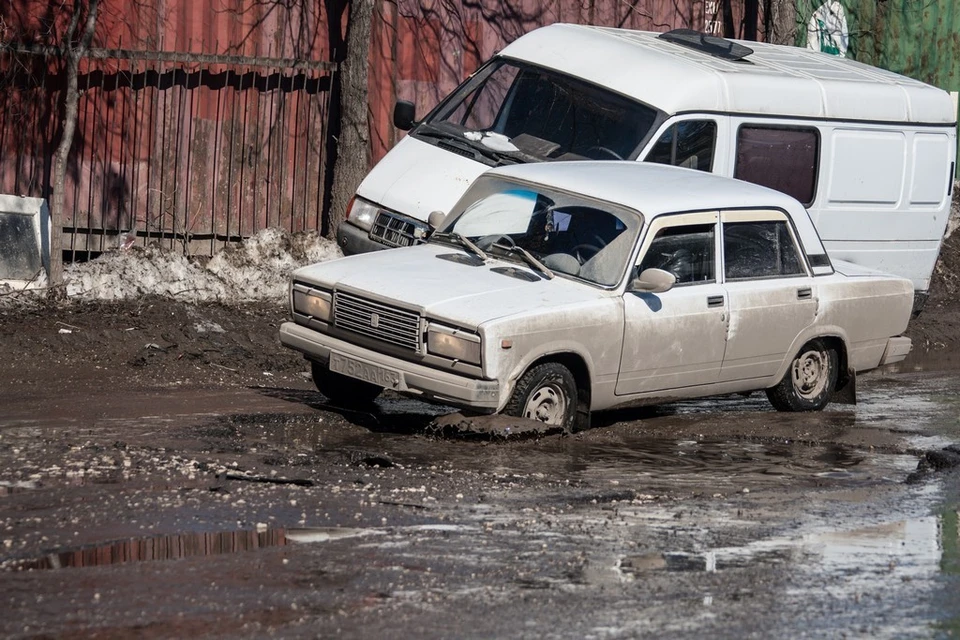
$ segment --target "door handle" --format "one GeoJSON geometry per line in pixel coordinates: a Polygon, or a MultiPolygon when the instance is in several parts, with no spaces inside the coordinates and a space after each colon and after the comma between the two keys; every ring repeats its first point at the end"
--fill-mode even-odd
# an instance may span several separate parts
{"type": "Polygon", "coordinates": [[[715,307],[722,306],[724,302],[724,297],[721,295],[716,295],[714,296],[708,296],[707,303],[708,307],[715,307]]]}
{"type": "Polygon", "coordinates": [[[809,287],[805,287],[797,290],[797,298],[802,300],[811,299],[812,297],[812,289],[809,287]]]}

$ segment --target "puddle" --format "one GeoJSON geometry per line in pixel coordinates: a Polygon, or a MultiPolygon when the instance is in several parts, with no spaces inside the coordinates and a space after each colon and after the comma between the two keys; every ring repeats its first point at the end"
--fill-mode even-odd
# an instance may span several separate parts
{"type": "Polygon", "coordinates": [[[314,544],[351,538],[420,532],[460,533],[475,532],[477,528],[470,526],[446,524],[422,524],[392,528],[348,528],[344,527],[274,528],[220,532],[204,532],[151,536],[76,547],[53,551],[38,558],[8,560],[0,563],[0,568],[10,571],[40,570],[89,567],[168,560],[177,560],[193,557],[231,554],[296,544],[314,544]]]}
{"type": "Polygon", "coordinates": [[[0,481],[0,497],[26,491],[35,490],[39,488],[39,483],[30,479],[29,481],[0,481]]]}
{"type": "Polygon", "coordinates": [[[4,568],[15,571],[89,567],[141,562],[181,559],[191,557],[229,554],[287,545],[287,535],[285,529],[269,529],[264,531],[244,530],[221,532],[208,532],[162,535],[114,541],[96,545],[88,545],[50,552],[42,557],[23,560],[13,560],[3,563],[4,568]]]}
{"type": "MultiPolygon", "coordinates": [[[[659,440],[638,438],[615,444],[594,444],[580,447],[565,461],[565,473],[578,475],[585,480],[631,486],[640,482],[649,487],[696,488],[724,491],[751,489],[804,479],[814,482],[827,480],[852,483],[901,474],[900,456],[869,453],[842,444],[814,445],[798,443],[768,443],[709,440],[691,441],[659,440]]],[[[916,466],[916,459],[910,456],[906,466],[911,469],[916,466]]]]}

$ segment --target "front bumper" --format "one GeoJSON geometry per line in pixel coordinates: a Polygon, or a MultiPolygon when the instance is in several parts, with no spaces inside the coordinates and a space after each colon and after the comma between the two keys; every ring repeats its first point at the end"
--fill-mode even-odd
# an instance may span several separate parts
{"type": "Polygon", "coordinates": [[[391,247],[371,239],[368,232],[358,227],[351,223],[345,221],[338,226],[337,233],[337,241],[341,249],[345,255],[351,255],[387,249],[391,247]]]}
{"type": "Polygon", "coordinates": [[[280,340],[283,345],[301,352],[309,359],[329,364],[332,353],[348,359],[352,362],[384,369],[393,374],[388,378],[395,381],[388,387],[400,392],[426,396],[430,399],[447,404],[488,412],[496,411],[499,407],[500,385],[498,381],[477,380],[449,372],[442,371],[376,352],[315,331],[292,322],[285,322],[280,327],[280,340]]]}

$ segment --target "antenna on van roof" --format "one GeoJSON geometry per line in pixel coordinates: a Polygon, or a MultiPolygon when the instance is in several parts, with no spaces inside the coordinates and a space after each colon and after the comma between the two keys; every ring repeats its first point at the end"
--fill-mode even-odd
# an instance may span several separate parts
{"type": "Polygon", "coordinates": [[[689,29],[676,29],[660,34],[657,38],[727,60],[740,61],[754,52],[753,49],[721,37],[713,36],[697,31],[689,29]]]}

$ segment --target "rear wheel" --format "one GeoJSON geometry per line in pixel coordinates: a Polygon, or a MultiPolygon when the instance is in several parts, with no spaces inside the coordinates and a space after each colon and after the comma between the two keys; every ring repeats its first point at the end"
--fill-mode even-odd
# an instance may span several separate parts
{"type": "Polygon", "coordinates": [[[328,365],[315,362],[311,362],[313,380],[316,388],[332,402],[345,407],[362,407],[370,404],[379,396],[383,389],[382,387],[349,377],[329,370],[328,365]]]}
{"type": "Polygon", "coordinates": [[[565,431],[572,432],[574,427],[578,402],[577,387],[572,373],[563,365],[553,362],[547,362],[536,366],[528,370],[517,382],[510,400],[504,410],[507,415],[531,419],[550,425],[559,427],[565,431]]]}
{"type": "Polygon", "coordinates": [[[780,383],[766,392],[771,403],[778,411],[814,411],[823,409],[828,403],[830,396],[836,385],[839,371],[839,360],[836,350],[828,346],[822,340],[814,340],[805,345],[792,362],[780,383]]]}

